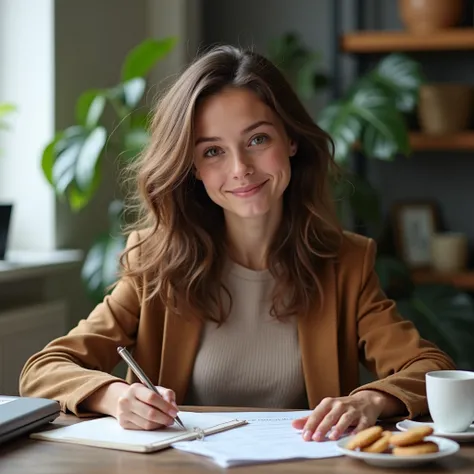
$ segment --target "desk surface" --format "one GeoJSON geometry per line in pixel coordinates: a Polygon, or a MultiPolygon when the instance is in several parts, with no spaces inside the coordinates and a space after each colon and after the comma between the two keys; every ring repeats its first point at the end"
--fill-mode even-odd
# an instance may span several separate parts
{"type": "MultiPolygon", "coordinates": [[[[178,474],[220,472],[226,471],[203,457],[171,449],[156,453],[142,454],[59,443],[32,440],[24,437],[8,443],[0,447],[0,472],[7,472],[11,474],[37,473],[52,474],[100,474],[125,473],[147,474],[156,472],[162,474],[174,473],[178,474]]],[[[291,472],[295,474],[302,473],[367,474],[388,473],[401,472],[405,474],[425,472],[434,473],[474,473],[474,443],[470,444],[461,444],[461,449],[456,455],[433,464],[417,468],[400,470],[376,468],[346,457],[303,461],[281,462],[263,465],[244,466],[226,470],[242,473],[262,473],[270,471],[276,473],[291,472]]],[[[70,424],[79,421],[74,416],[62,415],[54,423],[61,424],[70,424]]],[[[240,411],[235,408],[228,409],[188,407],[194,411],[240,411]]],[[[247,407],[244,411],[250,411],[247,407]]]]}

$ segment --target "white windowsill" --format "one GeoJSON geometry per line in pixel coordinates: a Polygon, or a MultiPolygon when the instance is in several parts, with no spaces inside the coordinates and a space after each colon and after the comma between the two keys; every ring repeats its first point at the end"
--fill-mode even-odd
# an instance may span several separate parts
{"type": "Polygon", "coordinates": [[[79,250],[59,250],[50,252],[30,251],[7,251],[5,260],[0,260],[0,283],[20,279],[41,277],[47,274],[58,272],[76,267],[82,261],[83,253],[79,250]]]}

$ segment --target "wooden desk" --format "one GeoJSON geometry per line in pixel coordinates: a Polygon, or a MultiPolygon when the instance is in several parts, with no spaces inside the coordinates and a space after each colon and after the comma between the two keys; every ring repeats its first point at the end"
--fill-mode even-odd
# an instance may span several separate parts
{"type": "MultiPolygon", "coordinates": [[[[171,449],[155,453],[141,454],[69,444],[32,440],[25,437],[8,443],[0,448],[0,472],[11,474],[111,474],[116,473],[125,474],[134,473],[139,474],[158,473],[163,474],[174,473],[178,474],[220,472],[226,471],[203,457],[171,449]]],[[[229,472],[248,473],[300,473],[369,474],[403,472],[403,474],[418,473],[461,473],[472,474],[474,470],[474,443],[472,444],[461,444],[461,449],[456,455],[436,463],[418,468],[401,470],[376,468],[355,460],[344,457],[316,460],[283,462],[230,468],[229,472]]],[[[62,424],[76,423],[78,419],[72,416],[62,415],[55,423],[62,424]]],[[[186,407],[195,411],[219,411],[216,407],[207,409],[186,407]]],[[[239,411],[235,408],[226,408],[221,411],[239,411]]]]}

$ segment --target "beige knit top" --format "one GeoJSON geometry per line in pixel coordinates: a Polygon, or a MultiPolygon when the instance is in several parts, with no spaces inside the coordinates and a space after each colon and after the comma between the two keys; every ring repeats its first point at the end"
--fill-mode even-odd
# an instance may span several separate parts
{"type": "Polygon", "coordinates": [[[308,404],[305,390],[298,339],[296,317],[282,322],[270,316],[271,297],[274,281],[269,271],[254,271],[229,261],[224,272],[224,283],[232,296],[233,303],[229,318],[219,328],[214,322],[207,322],[204,327],[185,402],[190,405],[295,408],[307,408],[308,404]]]}

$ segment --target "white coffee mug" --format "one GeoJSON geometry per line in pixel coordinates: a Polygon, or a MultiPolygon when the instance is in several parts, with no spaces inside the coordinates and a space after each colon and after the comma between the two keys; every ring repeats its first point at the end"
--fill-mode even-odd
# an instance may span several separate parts
{"type": "Polygon", "coordinates": [[[435,426],[435,431],[450,433],[454,433],[466,431],[474,420],[474,372],[458,370],[430,371],[425,376],[426,384],[427,398],[429,410],[435,426]]]}

